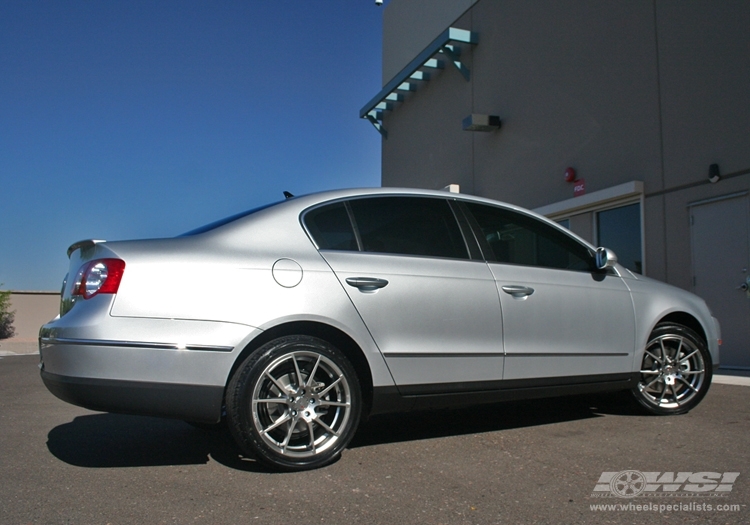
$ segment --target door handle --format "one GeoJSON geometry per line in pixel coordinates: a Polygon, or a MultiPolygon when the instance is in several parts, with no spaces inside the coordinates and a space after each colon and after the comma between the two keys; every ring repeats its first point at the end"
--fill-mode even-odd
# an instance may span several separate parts
{"type": "Polygon", "coordinates": [[[524,298],[533,294],[534,293],[534,289],[530,287],[517,285],[506,285],[502,286],[502,290],[506,293],[510,294],[515,298],[524,298]]]}
{"type": "Polygon", "coordinates": [[[385,287],[389,282],[384,279],[368,277],[350,277],[346,279],[346,283],[351,286],[358,288],[360,291],[370,293],[374,292],[381,288],[385,287]]]}

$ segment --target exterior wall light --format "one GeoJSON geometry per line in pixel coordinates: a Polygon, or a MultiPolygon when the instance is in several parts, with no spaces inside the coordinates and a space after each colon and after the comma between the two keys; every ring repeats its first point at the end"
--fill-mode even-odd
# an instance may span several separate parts
{"type": "Polygon", "coordinates": [[[501,122],[499,116],[491,115],[471,114],[463,120],[463,131],[474,131],[491,132],[501,128],[501,122]]]}
{"type": "Polygon", "coordinates": [[[719,167],[719,165],[714,163],[709,166],[709,169],[708,178],[711,183],[715,183],[719,181],[721,178],[719,167]]]}

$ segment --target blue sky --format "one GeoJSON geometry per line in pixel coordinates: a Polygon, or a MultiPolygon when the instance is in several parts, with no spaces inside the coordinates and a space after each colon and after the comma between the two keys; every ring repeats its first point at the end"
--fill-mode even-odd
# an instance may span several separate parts
{"type": "Polygon", "coordinates": [[[113,240],[173,236],[219,218],[281,198],[283,189],[299,194],[340,187],[376,186],[380,185],[380,137],[371,125],[358,118],[358,111],[381,87],[382,10],[372,0],[120,1],[1,1],[0,6],[0,282],[6,290],[58,290],[67,269],[66,248],[74,241],[90,238],[113,240]]]}

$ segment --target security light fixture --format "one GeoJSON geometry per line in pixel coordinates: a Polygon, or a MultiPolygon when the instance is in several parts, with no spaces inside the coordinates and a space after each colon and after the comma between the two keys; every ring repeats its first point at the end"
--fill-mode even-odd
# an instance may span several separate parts
{"type": "Polygon", "coordinates": [[[492,115],[472,114],[463,120],[463,131],[476,131],[489,132],[497,130],[501,127],[501,122],[499,116],[492,115]]]}
{"type": "Polygon", "coordinates": [[[718,182],[721,178],[720,172],[718,164],[714,163],[709,166],[708,180],[712,183],[718,182]]]}

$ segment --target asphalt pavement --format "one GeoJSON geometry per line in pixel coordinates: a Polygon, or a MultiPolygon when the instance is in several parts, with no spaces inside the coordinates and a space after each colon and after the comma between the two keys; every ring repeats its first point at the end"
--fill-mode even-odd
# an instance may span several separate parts
{"type": "Polygon", "coordinates": [[[459,524],[698,523],[727,524],[750,523],[750,387],[715,383],[702,403],[687,415],[667,417],[644,416],[626,394],[607,394],[498,404],[464,410],[448,410],[376,417],[362,427],[339,461],[325,468],[303,473],[274,473],[241,456],[226,432],[198,430],[181,421],[91,412],[59,401],[43,387],[37,366],[38,355],[0,356],[0,524],[236,524],[459,524]],[[704,484],[704,492],[690,492],[677,483],[665,497],[621,497],[600,480],[631,472],[680,481],[680,473],[708,473],[729,481],[721,493],[704,484]],[[727,473],[740,472],[733,483],[727,473]]]}

